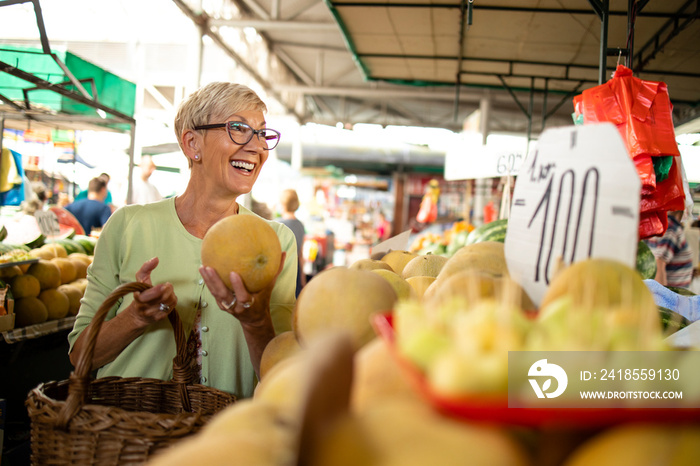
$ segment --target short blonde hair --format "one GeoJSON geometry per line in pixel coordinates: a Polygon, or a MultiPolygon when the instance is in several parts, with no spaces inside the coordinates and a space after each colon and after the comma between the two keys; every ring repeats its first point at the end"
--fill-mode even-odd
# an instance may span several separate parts
{"type": "Polygon", "coordinates": [[[192,129],[196,126],[212,123],[219,123],[219,121],[210,121],[214,118],[223,118],[230,114],[245,110],[267,111],[266,105],[254,91],[245,85],[227,82],[212,82],[194,92],[180,104],[174,121],[175,131],[179,146],[183,149],[182,135],[184,130],[192,129]]]}
{"type": "Polygon", "coordinates": [[[280,202],[283,208],[287,212],[295,212],[299,208],[300,204],[299,199],[297,193],[294,189],[287,189],[281,192],[280,202]]]}

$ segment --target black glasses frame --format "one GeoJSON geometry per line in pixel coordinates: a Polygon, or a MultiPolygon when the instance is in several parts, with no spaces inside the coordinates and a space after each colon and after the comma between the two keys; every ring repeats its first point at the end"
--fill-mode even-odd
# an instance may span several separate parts
{"type": "Polygon", "coordinates": [[[237,121],[231,121],[224,123],[200,125],[193,127],[194,130],[202,130],[222,128],[226,128],[229,136],[232,142],[238,145],[244,145],[249,143],[256,134],[259,140],[261,135],[263,135],[263,142],[268,143],[269,140],[274,139],[275,143],[272,147],[264,147],[264,150],[272,150],[277,146],[281,137],[281,133],[276,130],[268,128],[263,128],[259,130],[255,130],[249,125],[245,123],[237,121]],[[244,143],[240,143],[234,140],[231,131],[231,126],[237,125],[249,128],[251,130],[250,137],[244,143]],[[264,134],[268,132],[275,133],[275,137],[269,137],[264,134]]]}

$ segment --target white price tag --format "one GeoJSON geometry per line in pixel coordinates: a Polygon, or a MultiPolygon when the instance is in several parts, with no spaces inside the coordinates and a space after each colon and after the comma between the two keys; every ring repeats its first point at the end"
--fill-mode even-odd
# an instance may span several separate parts
{"type": "Polygon", "coordinates": [[[60,235],[60,229],[58,219],[54,213],[50,211],[36,211],[34,215],[38,225],[40,231],[43,235],[47,237],[52,237],[60,235]]]}
{"type": "Polygon", "coordinates": [[[641,183],[634,165],[615,126],[609,123],[592,125],[566,127],[547,130],[541,135],[537,147],[524,162],[514,188],[513,199],[505,243],[506,260],[510,274],[527,292],[535,304],[539,305],[560,262],[566,265],[591,257],[611,258],[635,268],[638,237],[639,207],[641,183]]]}
{"type": "Polygon", "coordinates": [[[481,145],[481,135],[477,138],[465,136],[461,144],[457,145],[446,153],[444,173],[444,178],[449,181],[457,180],[490,178],[510,175],[515,176],[520,171],[525,155],[525,141],[507,139],[503,140],[490,140],[488,145],[481,145]]]}

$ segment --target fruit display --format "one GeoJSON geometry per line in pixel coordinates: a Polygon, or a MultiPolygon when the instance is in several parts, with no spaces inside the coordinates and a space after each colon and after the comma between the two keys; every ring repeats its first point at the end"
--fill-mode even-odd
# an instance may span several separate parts
{"type": "Polygon", "coordinates": [[[9,285],[14,301],[15,329],[37,324],[50,320],[54,320],[77,315],[87,282],[86,278],[88,266],[92,263],[92,254],[88,255],[86,251],[93,252],[97,239],[85,236],[78,239],[66,237],[49,241],[34,242],[37,246],[31,250],[27,245],[19,246],[12,244],[0,243],[0,250],[6,251],[0,258],[0,279],[9,285]]]}
{"type": "Polygon", "coordinates": [[[490,408],[505,399],[508,387],[509,351],[669,351],[663,338],[685,325],[672,310],[659,309],[638,271],[612,260],[588,259],[560,269],[551,281],[543,305],[537,310],[521,286],[511,278],[505,261],[503,242],[486,240],[463,246],[451,257],[392,250],[380,259],[361,259],[347,267],[335,267],[319,273],[303,288],[294,311],[293,331],[280,334],[264,349],[261,380],[252,399],[237,403],[215,417],[205,430],[155,458],[152,464],[186,464],[206,458],[207,464],[413,465],[440,464],[577,466],[581,464],[627,464],[625,451],[644,444],[644,454],[634,454],[634,464],[672,464],[655,459],[672,458],[675,464],[696,464],[697,458],[690,446],[698,439],[698,424],[674,423],[596,422],[578,427],[559,418],[559,424],[532,424],[526,411],[518,410],[520,422],[510,423],[508,416],[495,416],[490,408]],[[477,400],[479,416],[467,415],[435,400],[466,400],[477,400]],[[391,338],[376,325],[390,319],[391,338]],[[678,449],[667,442],[678,438],[678,449]],[[652,451],[668,455],[653,456],[652,451]]]}
{"type": "Polygon", "coordinates": [[[445,230],[441,234],[428,232],[419,235],[410,246],[410,251],[422,255],[431,254],[449,256],[453,255],[456,251],[466,244],[466,238],[475,227],[465,221],[458,221],[453,223],[451,227],[445,230]]]}

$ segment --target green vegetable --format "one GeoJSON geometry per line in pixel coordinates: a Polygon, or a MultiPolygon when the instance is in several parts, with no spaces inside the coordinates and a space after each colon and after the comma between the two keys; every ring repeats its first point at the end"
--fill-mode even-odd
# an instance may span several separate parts
{"type": "Polygon", "coordinates": [[[636,270],[639,272],[643,279],[655,279],[657,269],[656,260],[648,245],[643,241],[639,241],[637,250],[636,261],[636,270]]]}
{"type": "Polygon", "coordinates": [[[491,241],[504,242],[506,234],[508,219],[500,219],[480,226],[474,229],[468,236],[466,240],[466,245],[486,241],[491,241]]]}

